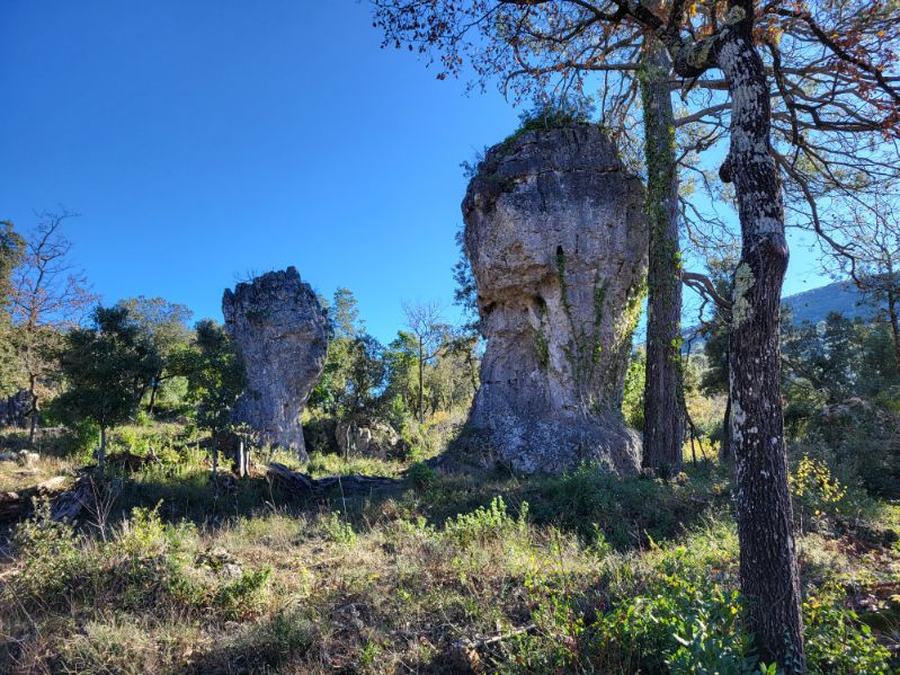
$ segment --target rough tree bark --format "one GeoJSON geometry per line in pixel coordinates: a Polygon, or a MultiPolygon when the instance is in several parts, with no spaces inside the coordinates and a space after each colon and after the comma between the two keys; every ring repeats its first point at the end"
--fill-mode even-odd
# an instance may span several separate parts
{"type": "Polygon", "coordinates": [[[675,149],[675,121],[670,92],[671,60],[664,46],[650,34],[646,39],[647,48],[639,78],[643,105],[647,175],[646,209],[649,225],[648,309],[644,406],[643,466],[667,473],[676,473],[681,469],[684,428],[681,400],[682,392],[680,350],[681,341],[680,324],[682,293],[680,274],[678,183],[675,149]]]}
{"type": "Polygon", "coordinates": [[[726,406],[724,414],[723,423],[722,436],[720,444],[719,455],[720,462],[724,463],[733,461],[733,454],[731,440],[731,399],[729,394],[726,398],[726,406]]]}
{"type": "Polygon", "coordinates": [[[36,430],[40,414],[39,407],[39,398],[36,392],[37,381],[35,375],[29,375],[29,393],[31,401],[30,421],[29,430],[28,446],[33,448],[35,443],[36,430]]]}
{"type": "Polygon", "coordinates": [[[781,289],[788,260],[781,187],[770,145],[771,106],[764,65],[752,41],[753,0],[735,0],[731,4],[739,19],[724,38],[716,59],[730,85],[732,119],[729,155],[719,172],[724,181],[735,183],[742,237],[741,261],[735,274],[732,326],[729,345],[732,443],[735,459],[737,497],[736,510],[740,550],[740,573],[742,592],[748,604],[749,619],[762,660],[779,662],[787,672],[805,672],[799,583],[787,473],[780,385],[779,316],[781,289]]]}
{"type": "Polygon", "coordinates": [[[154,412],[156,399],[163,372],[159,371],[154,374],[152,382],[150,399],[148,405],[148,414],[152,416],[154,412]]]}
{"type": "Polygon", "coordinates": [[[106,457],[107,439],[106,426],[100,426],[100,445],[97,454],[97,458],[98,466],[102,469],[105,465],[106,457]]]}
{"type": "MultiPolygon", "coordinates": [[[[891,289],[887,293],[887,300],[888,312],[897,366],[900,367],[900,310],[897,309],[900,304],[900,299],[891,289]]],[[[893,278],[893,272],[891,274],[893,278]]]]}

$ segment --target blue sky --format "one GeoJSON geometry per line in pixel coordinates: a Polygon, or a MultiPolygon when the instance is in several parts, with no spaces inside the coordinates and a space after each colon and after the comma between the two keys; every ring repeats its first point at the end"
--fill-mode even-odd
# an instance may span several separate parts
{"type": "MultiPolygon", "coordinates": [[[[441,300],[453,320],[451,267],[457,256],[453,235],[461,223],[459,207],[466,184],[458,165],[484,146],[502,139],[517,126],[517,114],[495,91],[467,98],[463,82],[437,80],[422,62],[404,51],[382,50],[366,4],[348,0],[157,0],[148,3],[137,0],[4,0],[0,5],[0,215],[25,230],[35,222],[35,212],[64,206],[82,215],[68,225],[76,259],[106,303],[141,294],[187,304],[201,317],[219,318],[222,290],[251,273],[294,264],[318,292],[329,296],[338,285],[353,289],[370,332],[388,341],[403,322],[401,300],[441,300]]],[[[825,283],[809,253],[795,244],[785,293],[796,292],[825,283]]]]}

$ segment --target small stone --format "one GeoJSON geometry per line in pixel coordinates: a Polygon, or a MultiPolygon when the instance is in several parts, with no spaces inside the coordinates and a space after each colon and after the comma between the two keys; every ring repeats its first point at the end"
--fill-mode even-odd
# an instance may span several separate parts
{"type": "Polygon", "coordinates": [[[40,457],[38,453],[22,450],[16,456],[16,462],[23,467],[32,467],[39,461],[40,457]]]}

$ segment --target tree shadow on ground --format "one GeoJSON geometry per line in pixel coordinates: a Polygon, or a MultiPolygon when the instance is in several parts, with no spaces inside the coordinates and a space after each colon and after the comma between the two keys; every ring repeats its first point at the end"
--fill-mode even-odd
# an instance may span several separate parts
{"type": "MultiPolygon", "coordinates": [[[[521,477],[499,467],[491,468],[430,461],[412,464],[403,477],[384,487],[347,495],[339,483],[325,490],[305,491],[286,487],[259,468],[242,481],[227,472],[214,477],[202,466],[143,467],[131,472],[122,472],[110,480],[118,482],[115,502],[106,515],[106,525],[115,525],[128,517],[134,508],[157,508],[162,519],[171,523],[187,520],[211,532],[236,520],[274,512],[306,516],[337,511],[359,532],[400,517],[424,517],[429,524],[441,528],[447,520],[487,505],[499,495],[513,513],[528,503],[529,518],[534,524],[552,526],[594,543],[600,535],[617,550],[646,547],[649,543],[675,537],[714,511],[720,511],[729,501],[730,489],[725,468],[705,462],[687,466],[685,472],[670,480],[635,477],[620,478],[588,465],[568,474],[521,477]]],[[[90,515],[98,509],[89,506],[90,515]]]]}

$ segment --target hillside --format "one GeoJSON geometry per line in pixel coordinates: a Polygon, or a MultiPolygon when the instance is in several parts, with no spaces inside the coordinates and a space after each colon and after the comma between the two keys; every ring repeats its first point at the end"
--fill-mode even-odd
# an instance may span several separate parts
{"type": "Polygon", "coordinates": [[[790,310],[794,323],[799,324],[807,322],[816,323],[825,319],[830,313],[837,312],[850,319],[859,318],[869,320],[875,317],[876,310],[875,306],[865,301],[857,287],[850,281],[840,281],[783,298],[782,305],[790,310]]]}
{"type": "MultiPolygon", "coordinates": [[[[876,307],[866,302],[857,287],[850,281],[840,281],[782,298],[782,308],[790,312],[794,325],[806,323],[817,323],[826,319],[829,314],[838,313],[850,319],[872,320],[876,314],[876,307]]],[[[689,348],[694,354],[701,350],[705,342],[704,336],[698,334],[698,325],[693,325],[682,330],[686,343],[685,350],[689,348]]]]}

